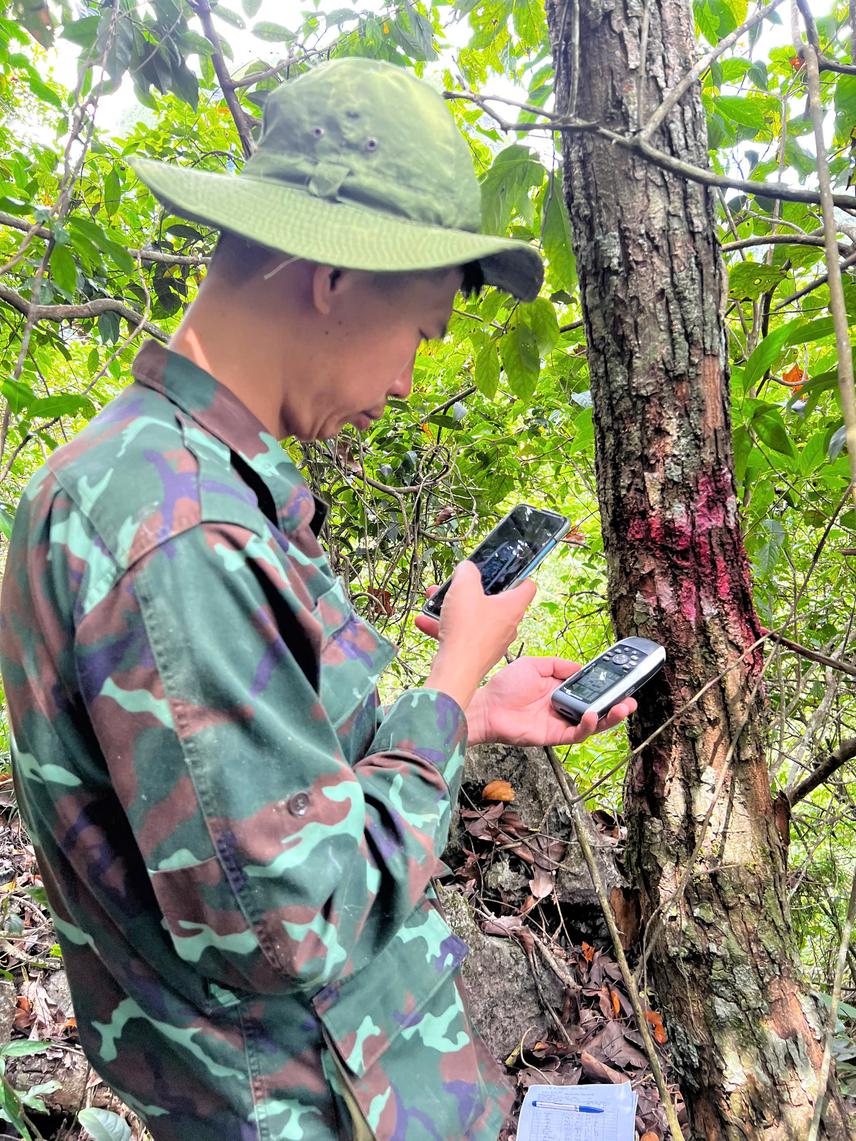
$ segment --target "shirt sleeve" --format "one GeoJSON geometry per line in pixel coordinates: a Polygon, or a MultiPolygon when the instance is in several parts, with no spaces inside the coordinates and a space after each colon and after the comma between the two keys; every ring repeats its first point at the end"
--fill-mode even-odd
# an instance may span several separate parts
{"type": "MultiPolygon", "coordinates": [[[[392,937],[423,896],[447,839],[451,810],[459,789],[466,743],[466,718],[449,696],[426,688],[408,691],[387,710],[364,757],[351,766],[343,756],[336,733],[295,653],[295,613],[284,601],[285,578],[295,571],[269,541],[231,524],[209,524],[195,527],[161,544],[128,572],[79,625],[76,647],[79,675],[89,714],[138,850],[176,952],[216,982],[263,992],[295,987],[314,990],[360,968],[392,937]]],[[[312,614],[299,616],[311,630],[312,614]]]]}

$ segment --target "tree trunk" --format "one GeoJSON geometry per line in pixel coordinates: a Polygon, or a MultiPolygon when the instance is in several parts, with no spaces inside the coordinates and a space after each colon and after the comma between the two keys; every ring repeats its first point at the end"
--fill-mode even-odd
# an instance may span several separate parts
{"type": "MultiPolygon", "coordinates": [[[[564,132],[565,192],[572,221],[587,338],[595,421],[597,481],[607,555],[611,612],[618,635],[643,634],[666,645],[668,666],[643,701],[630,733],[635,746],[712,680],[722,676],[642,752],[629,773],[626,788],[630,866],[649,936],[662,923],[648,967],[667,1023],[696,1139],[805,1141],[811,1123],[822,1054],[822,1021],[800,978],[788,914],[784,846],[775,826],[765,752],[766,707],[748,564],[738,525],[721,298],[724,285],[710,193],[587,134],[564,132]]],[[[557,77],[556,110],[626,133],[637,127],[637,89],[642,91],[644,120],[695,61],[691,11],[685,0],[581,0],[578,18],[567,0],[547,0],[557,77]],[[644,9],[650,20],[645,74],[640,78],[640,20],[644,9]]],[[[707,165],[705,122],[697,88],[686,95],[653,141],[658,147],[700,166],[707,165]]],[[[843,1141],[848,1131],[839,1099],[834,1095],[826,1105],[825,1136],[843,1141]]]]}

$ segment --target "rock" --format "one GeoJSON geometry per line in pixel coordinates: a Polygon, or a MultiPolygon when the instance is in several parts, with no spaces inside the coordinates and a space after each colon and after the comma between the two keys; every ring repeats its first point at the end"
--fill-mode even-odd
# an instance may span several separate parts
{"type": "MultiPolygon", "coordinates": [[[[463,964],[462,975],[468,999],[467,1006],[474,1023],[494,1058],[504,1060],[525,1040],[530,1044],[544,1036],[548,1022],[524,951],[515,939],[486,936],[477,926],[472,911],[462,893],[457,888],[439,885],[440,899],[450,925],[457,935],[467,943],[471,951],[463,964]]],[[[562,988],[552,975],[547,975],[536,965],[545,999],[557,1010],[562,1010],[562,988]]]]}

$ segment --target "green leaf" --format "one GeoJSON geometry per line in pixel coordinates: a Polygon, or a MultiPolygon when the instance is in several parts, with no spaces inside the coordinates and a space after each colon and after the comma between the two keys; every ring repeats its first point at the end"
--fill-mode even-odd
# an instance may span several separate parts
{"type": "Polygon", "coordinates": [[[21,380],[15,380],[10,377],[0,381],[0,393],[8,403],[12,413],[18,414],[30,405],[37,398],[31,387],[21,380]]]}
{"type": "Polygon", "coordinates": [[[75,394],[59,394],[36,399],[29,405],[28,412],[31,417],[38,417],[46,419],[75,414],[82,411],[88,413],[87,418],[91,418],[95,411],[93,404],[88,398],[75,394]]]}
{"type": "Polygon", "coordinates": [[[537,48],[547,41],[547,29],[544,11],[543,0],[513,0],[512,13],[512,20],[515,32],[526,48],[537,48]]]}
{"type": "Polygon", "coordinates": [[[0,505],[0,533],[7,541],[11,539],[13,524],[14,526],[14,514],[7,507],[0,505]]]}
{"type": "Polygon", "coordinates": [[[76,290],[77,280],[77,269],[74,257],[65,245],[54,245],[50,258],[50,264],[51,276],[58,287],[68,295],[73,296],[76,290]]]}
{"type": "Polygon", "coordinates": [[[110,344],[114,344],[118,341],[120,333],[120,317],[114,312],[106,312],[99,315],[97,323],[100,336],[103,342],[110,344]]]}
{"type": "Polygon", "coordinates": [[[748,298],[754,300],[775,288],[785,275],[785,270],[781,267],[772,266],[747,260],[729,266],[729,294],[736,299],[748,298]]]}
{"type": "Polygon", "coordinates": [[[43,101],[48,103],[58,109],[63,110],[64,106],[63,102],[58,93],[42,80],[34,69],[27,69],[27,82],[33,94],[43,101]]]}
{"type": "Polygon", "coordinates": [[[253,34],[264,41],[273,42],[290,42],[294,40],[295,36],[289,29],[280,24],[268,21],[263,21],[254,25],[252,29],[253,34]]]}
{"type": "Polygon", "coordinates": [[[504,234],[515,212],[531,225],[534,219],[534,206],[529,196],[530,189],[541,184],[546,171],[528,149],[520,144],[514,144],[499,153],[481,183],[484,231],[495,234],[504,234]]]}
{"type": "Polygon", "coordinates": [[[121,181],[115,169],[111,168],[108,172],[104,180],[104,197],[103,201],[106,212],[111,217],[116,213],[121,199],[121,181]]]}
{"type": "Polygon", "coordinates": [[[552,351],[560,337],[559,326],[555,308],[552,303],[545,298],[538,298],[529,304],[521,304],[519,311],[522,319],[529,325],[533,332],[540,356],[545,357],[552,351]]]}
{"type": "Polygon", "coordinates": [[[100,19],[99,15],[92,15],[64,24],[61,34],[62,38],[82,48],[86,52],[90,51],[95,45],[100,19]]]}
{"type": "Polygon", "coordinates": [[[748,75],[750,79],[756,87],[767,92],[768,86],[768,74],[766,64],[762,61],[756,61],[751,64],[748,69],[748,75]]]}
{"type": "Polygon", "coordinates": [[[762,340],[757,346],[747,361],[744,372],[744,385],[746,390],[750,389],[775,362],[784,348],[792,345],[809,343],[829,335],[834,332],[831,318],[821,318],[813,321],[796,320],[779,327],[762,340]]]}
{"type": "Polygon", "coordinates": [[[80,216],[74,216],[69,219],[68,226],[71,232],[77,231],[96,246],[100,250],[111,258],[118,267],[128,273],[132,273],[135,269],[135,263],[134,259],[121,243],[110,237],[103,227],[92,219],[80,216]]]}
{"type": "Polygon", "coordinates": [[[246,23],[241,15],[218,3],[212,4],[211,9],[212,13],[231,25],[241,30],[246,29],[246,23]]]}
{"type": "Polygon", "coordinates": [[[257,14],[261,6],[262,0],[242,0],[242,9],[248,18],[253,19],[257,14]]]}
{"type": "Polygon", "coordinates": [[[752,128],[757,132],[766,127],[766,107],[760,100],[742,96],[721,95],[714,98],[715,109],[726,118],[741,125],[752,128]]]}
{"type": "Polygon", "coordinates": [[[500,364],[497,344],[491,341],[481,349],[476,357],[474,365],[474,381],[478,389],[489,399],[493,399],[498,388],[500,373],[500,364]]]}
{"type": "Polygon", "coordinates": [[[540,371],[540,358],[534,333],[525,323],[519,323],[513,327],[500,338],[499,343],[501,359],[512,391],[515,395],[523,399],[528,399],[534,391],[540,371]]]}
{"type": "Polygon", "coordinates": [[[393,40],[415,61],[428,61],[438,58],[434,43],[433,28],[429,20],[413,8],[411,4],[406,4],[392,24],[390,30],[393,40]]]}
{"type": "Polygon", "coordinates": [[[30,1040],[23,1040],[17,1039],[8,1043],[0,1049],[0,1055],[6,1058],[13,1057],[21,1057],[30,1055],[40,1053],[52,1048],[52,1043],[44,1041],[30,1040]]]}
{"type": "Polygon", "coordinates": [[[551,174],[546,188],[542,216],[542,247],[549,264],[552,284],[561,289],[571,290],[576,286],[577,279],[575,257],[573,251],[571,226],[566,204],[563,197],[561,178],[556,174],[551,174]]]}
{"type": "Polygon", "coordinates": [[[132,1135],[130,1127],[124,1118],[113,1112],[107,1110],[95,1108],[88,1108],[78,1112],[78,1121],[89,1133],[94,1141],[129,1141],[132,1135]]]}
{"type": "Polygon", "coordinates": [[[766,444],[781,454],[791,457],[795,455],[793,445],[784,422],[779,411],[771,406],[766,406],[758,411],[752,418],[752,426],[758,437],[766,444]]]}
{"type": "Polygon", "coordinates": [[[841,117],[844,125],[856,123],[856,75],[839,75],[836,83],[835,96],[835,108],[837,115],[841,117]]]}

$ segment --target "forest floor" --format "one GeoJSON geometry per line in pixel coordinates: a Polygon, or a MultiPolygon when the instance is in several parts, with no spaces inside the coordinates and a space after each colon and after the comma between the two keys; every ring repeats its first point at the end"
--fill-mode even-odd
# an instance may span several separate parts
{"type": "MultiPolygon", "coordinates": [[[[509,803],[491,802],[463,811],[462,829],[468,839],[452,880],[487,919],[481,922],[484,932],[516,941],[530,959],[551,962],[555,978],[549,1002],[541,992],[545,1019],[540,1031],[502,1061],[517,1092],[515,1108],[500,1141],[514,1141],[519,1108],[529,1085],[631,1082],[638,1099],[635,1134],[640,1141],[660,1141],[668,1136],[664,1113],[619,969],[611,951],[595,942],[573,941],[561,921],[547,934],[552,873],[557,854],[527,828],[509,803]],[[502,889],[505,898],[480,899],[486,869],[499,852],[517,861],[521,872],[514,891],[502,889]]],[[[0,1114],[8,1120],[23,1110],[32,1140],[75,1141],[89,1136],[76,1119],[81,1108],[95,1106],[120,1113],[130,1126],[132,1141],[146,1141],[148,1135],[136,1118],[114,1096],[88,1064],[79,1045],[71,1001],[34,854],[14,806],[10,784],[0,781],[0,1052],[8,1082],[0,1091],[0,1114]],[[18,1091],[18,1107],[10,1087],[18,1091]]],[[[646,1013],[666,1074],[670,1073],[666,1030],[656,1010],[646,1013]]],[[[592,817],[601,831],[618,830],[619,824],[602,812],[592,817]]],[[[682,1125],[687,1119],[676,1083],[668,1081],[682,1125]]],[[[22,1135],[0,1121],[0,1139],[22,1135]]],[[[497,980],[499,1002],[503,980],[497,980]]]]}

